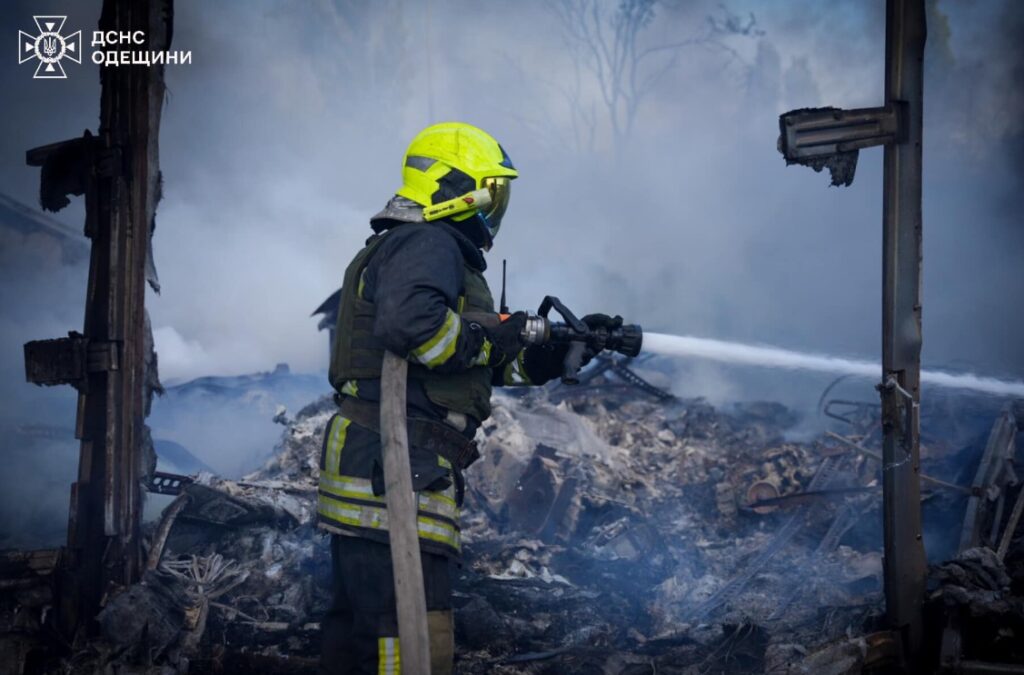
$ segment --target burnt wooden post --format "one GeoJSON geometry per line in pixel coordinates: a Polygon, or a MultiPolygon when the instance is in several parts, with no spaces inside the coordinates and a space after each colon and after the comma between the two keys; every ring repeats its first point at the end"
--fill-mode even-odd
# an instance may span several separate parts
{"type": "Polygon", "coordinates": [[[923,53],[926,36],[924,0],[887,0],[885,107],[847,111],[832,108],[795,110],[781,116],[779,148],[788,163],[804,163],[818,170],[829,167],[834,185],[849,185],[853,179],[859,149],[884,144],[882,380],[879,386],[883,407],[884,583],[888,623],[902,634],[905,655],[910,665],[917,664],[922,635],[926,563],[921,526],[919,458],[919,406],[921,330],[923,53]]]}
{"type": "MultiPolygon", "coordinates": [[[[68,203],[67,194],[86,195],[86,233],[92,243],[83,332],[66,338],[28,343],[25,347],[27,378],[38,384],[73,384],[79,391],[76,435],[81,441],[78,477],[71,490],[66,562],[58,608],[61,628],[70,635],[83,628],[89,630],[107,589],[136,582],[143,567],[140,533],[143,482],[151,470],[152,451],[144,421],[152,389],[158,386],[144,301],[147,276],[151,282],[150,237],[159,190],[158,137],[164,86],[162,65],[101,66],[101,108],[99,134],[29,150],[27,163],[42,167],[41,206],[54,212],[68,203]]],[[[105,0],[98,28],[105,33],[145,34],[145,44],[120,45],[116,50],[161,51],[170,47],[172,0],[105,0]]]]}

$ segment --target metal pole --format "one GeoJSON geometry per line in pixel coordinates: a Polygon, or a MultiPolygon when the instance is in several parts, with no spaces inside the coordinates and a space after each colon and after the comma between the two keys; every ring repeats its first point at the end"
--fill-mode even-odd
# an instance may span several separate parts
{"type": "Polygon", "coordinates": [[[885,102],[901,114],[901,138],[884,146],[883,249],[883,383],[882,387],[883,421],[884,564],[886,608],[889,624],[903,634],[905,653],[911,666],[918,662],[923,626],[922,604],[925,590],[926,562],[921,530],[919,458],[919,402],[920,390],[922,219],[921,211],[922,161],[923,56],[926,35],[924,0],[887,0],[885,102]]]}

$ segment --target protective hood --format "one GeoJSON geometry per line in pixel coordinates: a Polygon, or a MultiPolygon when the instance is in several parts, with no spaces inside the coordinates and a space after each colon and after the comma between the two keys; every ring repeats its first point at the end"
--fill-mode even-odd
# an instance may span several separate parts
{"type": "MultiPolygon", "coordinates": [[[[375,233],[379,233],[396,226],[406,223],[426,223],[423,214],[423,207],[413,201],[399,195],[394,195],[388,202],[384,208],[370,219],[371,226],[375,233]]],[[[462,231],[461,223],[449,223],[442,221],[436,221],[430,225],[442,228],[451,235],[458,245],[467,263],[472,267],[481,271],[486,270],[486,262],[477,242],[462,231]]]]}
{"type": "Polygon", "coordinates": [[[403,196],[395,195],[389,200],[384,208],[370,219],[370,223],[374,232],[379,233],[396,225],[403,223],[425,222],[423,214],[423,206],[403,196]]]}

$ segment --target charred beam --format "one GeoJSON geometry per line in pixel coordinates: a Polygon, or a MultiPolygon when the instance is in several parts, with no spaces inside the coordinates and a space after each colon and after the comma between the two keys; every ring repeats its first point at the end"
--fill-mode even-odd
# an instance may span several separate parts
{"type": "MultiPolygon", "coordinates": [[[[28,150],[27,163],[41,167],[40,201],[44,209],[55,211],[69,204],[69,195],[84,195],[86,204],[85,234],[92,240],[84,329],[65,338],[28,343],[25,348],[26,376],[38,385],[71,384],[79,390],[76,436],[82,440],[77,481],[72,485],[65,576],[58,608],[60,627],[69,638],[83,629],[91,633],[102,596],[110,586],[128,585],[138,579],[142,568],[140,521],[148,433],[143,422],[146,412],[146,387],[156,380],[148,358],[151,347],[144,304],[151,230],[159,190],[158,135],[164,91],[163,66],[126,65],[102,68],[99,133],[28,150]]],[[[170,45],[172,0],[105,0],[98,28],[105,32],[146,35],[145,45],[132,45],[135,50],[166,50],[170,45]]]]}

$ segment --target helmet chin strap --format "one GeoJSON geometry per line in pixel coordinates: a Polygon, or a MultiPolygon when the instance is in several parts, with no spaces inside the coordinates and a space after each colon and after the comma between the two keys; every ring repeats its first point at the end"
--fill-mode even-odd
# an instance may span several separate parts
{"type": "Polygon", "coordinates": [[[485,217],[479,213],[472,217],[458,222],[448,219],[443,221],[458,231],[468,239],[479,249],[485,251],[489,251],[493,244],[493,240],[490,235],[485,217]]]}
{"type": "Polygon", "coordinates": [[[474,219],[480,222],[480,227],[486,243],[479,247],[484,251],[490,251],[493,245],[494,240],[491,234],[489,225],[485,216],[479,211],[474,219]]]}

